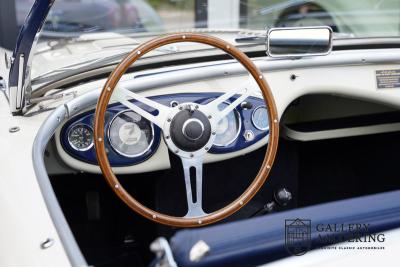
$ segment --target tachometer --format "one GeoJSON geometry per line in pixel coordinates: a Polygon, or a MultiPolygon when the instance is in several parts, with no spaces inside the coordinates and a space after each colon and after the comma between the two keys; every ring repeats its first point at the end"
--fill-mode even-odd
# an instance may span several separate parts
{"type": "Polygon", "coordinates": [[[154,129],[152,123],[150,122],[133,111],[128,110],[119,113],[113,118],[110,124],[109,129],[109,140],[112,147],[117,153],[126,157],[136,157],[142,155],[148,151],[154,139],[154,129]]]}
{"type": "MultiPolygon", "coordinates": [[[[240,130],[241,126],[241,122],[239,113],[235,110],[230,112],[227,116],[220,120],[217,126],[216,133],[216,137],[214,143],[214,145],[219,146],[226,146],[232,143],[238,137],[240,130]]],[[[228,104],[227,103],[223,103],[219,105],[219,109],[221,110],[228,106],[228,104]]]]}
{"type": "Polygon", "coordinates": [[[72,148],[73,148],[78,151],[86,151],[90,149],[93,145],[93,132],[92,128],[86,125],[82,124],[77,124],[70,128],[68,132],[68,141],[72,148]]]}
{"type": "Polygon", "coordinates": [[[255,127],[260,130],[266,130],[269,128],[268,113],[268,112],[265,106],[259,106],[261,107],[257,107],[253,112],[252,117],[252,121],[255,127]]]}

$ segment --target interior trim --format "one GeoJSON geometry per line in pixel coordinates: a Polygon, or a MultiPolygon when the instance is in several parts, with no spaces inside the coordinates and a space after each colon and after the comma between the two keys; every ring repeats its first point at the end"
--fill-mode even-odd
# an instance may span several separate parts
{"type": "Polygon", "coordinates": [[[338,129],[318,131],[309,132],[305,132],[294,130],[285,125],[282,128],[282,134],[290,139],[294,140],[303,141],[310,141],[328,139],[342,138],[347,137],[367,135],[374,134],[394,132],[400,131],[400,123],[392,123],[390,124],[384,124],[368,126],[353,127],[349,128],[338,129]]]}

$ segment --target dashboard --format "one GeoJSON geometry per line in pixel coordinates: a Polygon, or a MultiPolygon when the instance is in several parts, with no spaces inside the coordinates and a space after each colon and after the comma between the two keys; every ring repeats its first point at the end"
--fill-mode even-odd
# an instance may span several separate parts
{"type": "MultiPolygon", "coordinates": [[[[105,128],[105,146],[111,166],[118,167],[137,165],[146,161],[153,156],[164,142],[161,129],[146,119],[118,103],[109,105],[106,113],[105,128]]],[[[221,155],[239,151],[251,146],[268,136],[269,130],[267,110],[263,98],[249,97],[227,116],[219,122],[214,145],[209,149],[209,154],[221,155]]],[[[67,121],[62,127],[57,138],[61,148],[69,157],[87,164],[97,165],[96,155],[93,143],[93,129],[94,109],[80,114],[67,121]]],[[[182,103],[191,102],[201,104],[206,104],[221,95],[221,93],[180,93],[165,95],[153,96],[149,98],[167,106],[174,106],[182,103]]],[[[151,113],[157,112],[133,99],[132,102],[151,113]]],[[[225,103],[221,104],[221,108],[236,100],[240,95],[235,95],[225,103]]]]}

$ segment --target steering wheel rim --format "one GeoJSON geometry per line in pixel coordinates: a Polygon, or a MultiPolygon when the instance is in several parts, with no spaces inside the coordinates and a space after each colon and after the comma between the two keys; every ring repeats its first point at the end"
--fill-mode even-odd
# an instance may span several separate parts
{"type": "Polygon", "coordinates": [[[215,37],[201,34],[189,33],[181,33],[163,36],[153,39],[139,46],[130,53],[126,58],[122,60],[109,76],[103,88],[96,106],[94,125],[95,150],[100,168],[108,184],[120,199],[124,202],[133,210],[146,218],[161,224],[178,227],[196,227],[211,224],[223,219],[231,215],[247,204],[260,189],[263,185],[267,178],[274,162],[277,150],[279,137],[279,122],[275,102],[270,88],[261,72],[247,56],[237,48],[225,41],[215,37]],[[228,205],[218,210],[204,216],[192,217],[177,217],[161,213],[153,210],[143,205],[129,194],[121,184],[111,168],[107,155],[104,143],[105,114],[112,95],[121,78],[132,64],[145,54],[161,46],[179,42],[194,42],[209,45],[220,49],[227,53],[237,60],[244,66],[254,79],[262,93],[268,111],[269,129],[269,141],[265,156],[261,167],[257,175],[247,189],[236,199],[228,205]]]}

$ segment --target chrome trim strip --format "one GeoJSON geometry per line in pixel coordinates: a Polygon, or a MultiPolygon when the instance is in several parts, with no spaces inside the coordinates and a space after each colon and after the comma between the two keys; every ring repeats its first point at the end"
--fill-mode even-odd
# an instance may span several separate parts
{"type": "Polygon", "coordinates": [[[23,104],[22,105],[23,97],[23,88],[24,66],[25,57],[24,54],[21,54],[19,60],[19,66],[18,75],[19,73],[18,80],[16,96],[16,101],[15,105],[16,109],[21,109],[23,104]]]}

